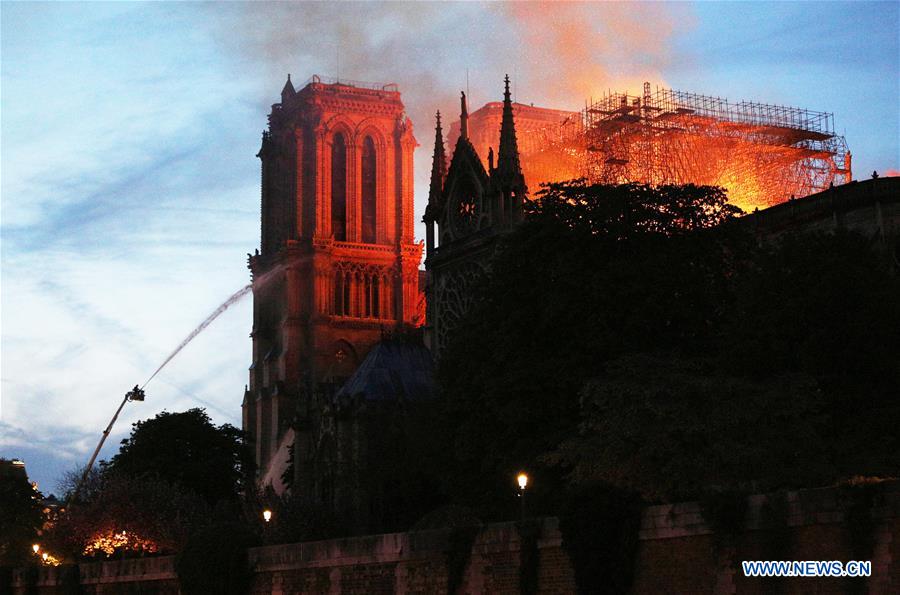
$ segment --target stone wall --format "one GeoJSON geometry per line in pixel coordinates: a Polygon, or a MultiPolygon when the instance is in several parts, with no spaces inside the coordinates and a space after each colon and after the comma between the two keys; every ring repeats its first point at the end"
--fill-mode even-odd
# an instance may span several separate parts
{"type": "Polygon", "coordinates": [[[900,176],[853,182],[802,198],[785,202],[744,216],[739,220],[753,228],[759,236],[776,237],[786,232],[809,231],[831,231],[839,228],[855,231],[871,237],[892,250],[900,235],[900,176]]]}
{"type": "MultiPolygon", "coordinates": [[[[713,533],[698,502],[647,507],[642,520],[633,592],[637,594],[680,593],[749,594],[778,593],[861,593],[884,594],[900,592],[900,481],[880,483],[863,499],[866,488],[827,488],[749,497],[745,522],[735,535],[713,533]],[[750,579],[741,575],[741,560],[872,560],[872,579],[750,579]]],[[[369,595],[396,593],[421,595],[446,593],[450,543],[463,544],[467,541],[450,530],[389,534],[255,548],[248,555],[256,570],[252,594],[333,593],[369,595]]],[[[520,552],[522,542],[515,522],[487,525],[475,538],[461,580],[461,593],[519,594],[520,552]]],[[[177,594],[173,557],[154,558],[85,564],[79,570],[84,594],[177,594]]],[[[572,567],[562,547],[556,518],[538,519],[538,592],[543,595],[575,592],[572,567]]],[[[38,594],[63,594],[61,568],[41,569],[36,585],[38,594]]],[[[23,595],[27,592],[24,571],[15,571],[12,593],[23,595]]]]}
{"type": "MultiPolygon", "coordinates": [[[[257,569],[253,593],[320,593],[373,594],[389,593],[426,594],[446,592],[448,577],[447,553],[455,536],[450,529],[412,533],[402,533],[257,548],[251,550],[250,559],[257,569]]],[[[487,525],[475,538],[463,576],[461,593],[518,593],[520,537],[515,523],[487,525]]],[[[539,581],[545,593],[569,593],[574,591],[574,581],[568,561],[561,548],[557,519],[540,519],[542,537],[538,539],[539,581]]]]}

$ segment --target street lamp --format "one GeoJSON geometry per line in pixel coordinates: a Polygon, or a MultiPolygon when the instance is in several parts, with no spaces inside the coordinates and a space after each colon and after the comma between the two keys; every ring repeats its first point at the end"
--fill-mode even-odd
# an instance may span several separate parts
{"type": "Polygon", "coordinates": [[[525,502],[525,497],[526,489],[528,482],[528,477],[526,473],[520,472],[517,477],[517,481],[519,488],[519,495],[521,502],[521,517],[524,522],[526,513],[525,502]]]}
{"type": "Polygon", "coordinates": [[[40,549],[40,545],[38,544],[33,544],[32,547],[34,554],[36,555],[40,549]]]}
{"type": "Polygon", "coordinates": [[[263,514],[264,522],[269,523],[272,517],[272,511],[268,509],[265,509],[262,514],[263,514]]]}
{"type": "Polygon", "coordinates": [[[526,489],[528,481],[528,475],[523,472],[517,476],[517,481],[520,489],[524,491],[526,489]]]}

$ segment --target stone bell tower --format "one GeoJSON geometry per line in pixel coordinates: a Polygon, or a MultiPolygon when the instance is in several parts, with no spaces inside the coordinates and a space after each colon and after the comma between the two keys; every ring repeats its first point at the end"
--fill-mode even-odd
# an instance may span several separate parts
{"type": "Polygon", "coordinates": [[[288,76],[279,103],[273,104],[258,156],[261,160],[261,249],[248,260],[253,279],[253,356],[243,404],[243,426],[255,439],[258,478],[265,478],[290,443],[289,425],[305,398],[323,386],[340,387],[386,330],[422,323],[418,268],[424,247],[413,240],[413,151],[417,144],[396,85],[333,81],[314,76],[297,92],[288,76]]]}

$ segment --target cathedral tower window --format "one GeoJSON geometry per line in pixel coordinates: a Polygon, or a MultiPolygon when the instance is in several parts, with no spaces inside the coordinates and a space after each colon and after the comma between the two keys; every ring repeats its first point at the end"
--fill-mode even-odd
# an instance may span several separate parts
{"type": "Polygon", "coordinates": [[[376,243],[376,205],[377,201],[376,162],[376,154],[374,142],[368,135],[363,142],[361,171],[362,187],[362,242],[367,243],[376,243]]]}
{"type": "Polygon", "coordinates": [[[351,293],[351,278],[350,274],[342,270],[335,271],[334,286],[334,314],[338,316],[351,316],[351,307],[350,299],[351,293]]]}
{"type": "Polygon", "coordinates": [[[346,229],[347,162],[347,154],[346,143],[343,135],[339,133],[334,135],[332,143],[331,160],[331,217],[332,231],[334,239],[340,241],[345,241],[347,236],[346,229]]]}
{"type": "Polygon", "coordinates": [[[380,289],[380,283],[377,273],[368,273],[365,278],[364,298],[365,302],[364,316],[368,318],[380,318],[380,297],[379,293],[380,289]]]}

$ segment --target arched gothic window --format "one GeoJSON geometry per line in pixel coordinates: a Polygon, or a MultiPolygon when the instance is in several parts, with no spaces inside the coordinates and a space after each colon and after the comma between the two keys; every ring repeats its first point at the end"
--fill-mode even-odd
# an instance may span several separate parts
{"type": "Polygon", "coordinates": [[[380,318],[380,280],[377,273],[366,274],[364,288],[364,316],[368,318],[380,318]]]}
{"type": "Polygon", "coordinates": [[[351,280],[349,274],[341,270],[335,271],[334,286],[334,314],[338,316],[350,316],[350,302],[351,280]]]}
{"type": "Polygon", "coordinates": [[[376,192],[377,188],[376,175],[376,155],[374,142],[368,135],[363,142],[361,171],[362,191],[362,242],[367,243],[376,243],[376,192]]]}
{"type": "Polygon", "coordinates": [[[331,168],[331,222],[334,239],[340,241],[346,241],[346,205],[347,183],[347,156],[346,143],[343,135],[339,133],[334,135],[332,143],[331,168]]]}

